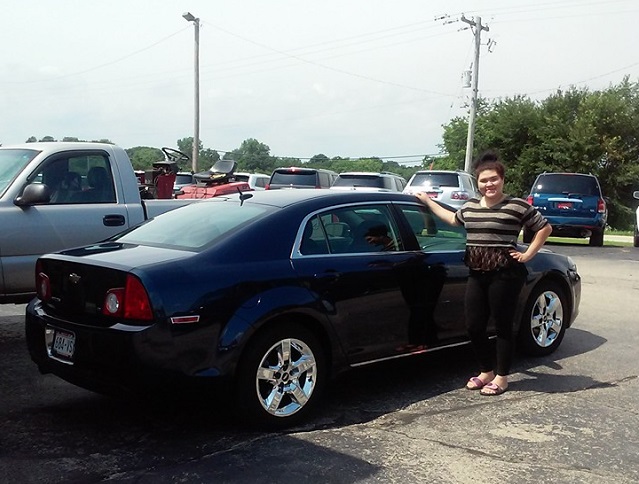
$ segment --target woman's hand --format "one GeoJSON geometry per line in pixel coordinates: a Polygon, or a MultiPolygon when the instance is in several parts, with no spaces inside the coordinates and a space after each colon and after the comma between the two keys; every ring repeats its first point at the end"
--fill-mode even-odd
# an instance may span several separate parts
{"type": "Polygon", "coordinates": [[[533,258],[535,254],[529,254],[528,251],[523,252],[523,253],[518,251],[514,249],[513,249],[511,250],[510,251],[510,256],[515,260],[521,263],[525,263],[532,259],[533,258]]]}

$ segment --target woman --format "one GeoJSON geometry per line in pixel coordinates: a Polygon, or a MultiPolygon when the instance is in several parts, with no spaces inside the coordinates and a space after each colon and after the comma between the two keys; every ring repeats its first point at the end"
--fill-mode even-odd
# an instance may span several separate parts
{"type": "Polygon", "coordinates": [[[495,152],[490,151],[483,154],[475,163],[475,173],[482,199],[469,199],[457,212],[451,212],[435,202],[425,192],[415,195],[437,216],[450,225],[464,225],[467,232],[466,254],[465,261],[470,270],[465,297],[466,323],[472,345],[479,360],[480,372],[477,376],[471,377],[466,386],[469,390],[479,390],[482,395],[496,396],[507,390],[514,345],[512,327],[518,297],[527,275],[524,263],[530,261],[543,245],[552,231],[552,227],[542,215],[524,200],[504,194],[504,167],[495,152]],[[517,240],[523,225],[536,234],[524,252],[517,251],[517,240]],[[496,355],[492,352],[486,329],[491,315],[496,325],[496,355]]]}

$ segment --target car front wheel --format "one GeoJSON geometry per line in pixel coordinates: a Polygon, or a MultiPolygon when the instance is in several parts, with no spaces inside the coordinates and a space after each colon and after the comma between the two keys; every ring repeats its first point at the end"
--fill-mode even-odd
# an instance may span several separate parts
{"type": "Polygon", "coordinates": [[[639,247],[639,226],[636,226],[635,229],[634,237],[633,242],[634,247],[639,247]]]}
{"type": "Polygon", "coordinates": [[[568,308],[564,291],[555,282],[541,282],[530,295],[523,314],[519,334],[519,341],[520,347],[525,353],[535,356],[547,355],[555,351],[559,346],[564,336],[566,328],[566,319],[568,315],[568,308]]]}
{"type": "Polygon", "coordinates": [[[256,335],[253,341],[249,342],[238,370],[236,385],[236,396],[237,408],[242,418],[248,419],[251,423],[270,428],[280,428],[292,425],[303,419],[312,409],[319,398],[325,383],[326,373],[325,357],[320,343],[312,332],[298,325],[287,325],[271,327],[256,335]]]}

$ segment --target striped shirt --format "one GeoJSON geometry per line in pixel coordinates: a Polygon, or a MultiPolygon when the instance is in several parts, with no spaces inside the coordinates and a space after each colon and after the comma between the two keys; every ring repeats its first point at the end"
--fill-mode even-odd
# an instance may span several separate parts
{"type": "Polygon", "coordinates": [[[467,246],[512,248],[516,246],[520,230],[525,226],[533,232],[537,232],[549,222],[533,207],[523,199],[506,196],[503,201],[491,207],[484,207],[480,205],[480,200],[476,198],[467,201],[455,214],[457,221],[464,226],[467,232],[467,246]]]}

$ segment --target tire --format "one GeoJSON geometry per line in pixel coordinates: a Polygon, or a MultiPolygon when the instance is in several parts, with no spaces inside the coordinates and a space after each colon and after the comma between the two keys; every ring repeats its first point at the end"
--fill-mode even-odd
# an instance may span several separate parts
{"type": "Polygon", "coordinates": [[[566,319],[569,315],[567,301],[564,291],[553,281],[542,281],[533,290],[527,302],[522,318],[518,336],[520,349],[526,354],[534,356],[544,356],[552,353],[559,347],[564,336],[566,328],[566,319]]]}
{"type": "Polygon", "coordinates": [[[636,228],[635,226],[635,231],[633,241],[633,246],[635,247],[639,247],[639,226],[637,226],[636,228]]]}
{"type": "Polygon", "coordinates": [[[604,243],[604,230],[602,229],[600,230],[593,230],[589,239],[589,245],[592,246],[598,247],[602,247],[604,243]]]}
{"type": "Polygon", "coordinates": [[[298,325],[284,324],[265,329],[258,334],[248,344],[238,368],[235,393],[237,411],[241,419],[257,426],[273,429],[291,426],[304,419],[312,410],[320,398],[327,377],[326,358],[318,339],[311,331],[298,325]]]}
{"type": "Polygon", "coordinates": [[[530,230],[526,228],[524,228],[523,231],[523,242],[528,244],[533,241],[532,240],[534,236],[534,233],[530,230]]]}

